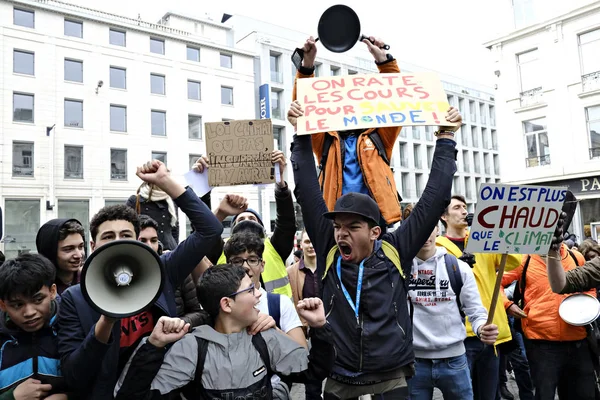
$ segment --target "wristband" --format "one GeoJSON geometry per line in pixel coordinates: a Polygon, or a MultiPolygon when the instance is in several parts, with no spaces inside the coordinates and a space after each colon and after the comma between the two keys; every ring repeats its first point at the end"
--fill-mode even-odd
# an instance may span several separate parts
{"type": "Polygon", "coordinates": [[[434,136],[436,136],[436,137],[442,134],[444,135],[448,135],[453,137],[455,136],[455,132],[449,130],[445,130],[441,129],[434,132],[434,136]]]}

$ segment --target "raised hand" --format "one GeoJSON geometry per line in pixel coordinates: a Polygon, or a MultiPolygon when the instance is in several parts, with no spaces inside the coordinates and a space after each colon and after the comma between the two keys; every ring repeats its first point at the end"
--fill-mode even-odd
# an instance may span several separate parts
{"type": "Polygon", "coordinates": [[[316,58],[317,52],[316,42],[314,37],[310,36],[306,41],[302,48],[304,52],[304,57],[302,62],[302,66],[306,68],[313,68],[314,64],[316,58]]]}
{"type": "Polygon", "coordinates": [[[297,99],[295,101],[291,103],[290,108],[288,111],[287,118],[289,123],[295,128],[296,128],[297,124],[297,118],[304,115],[303,107],[302,106],[297,99]]]}
{"type": "Polygon", "coordinates": [[[206,156],[202,156],[197,159],[192,168],[193,171],[195,171],[199,173],[203,173],[208,167],[209,166],[208,161],[209,161],[207,157],[206,156]]]}
{"type": "Polygon", "coordinates": [[[155,184],[160,187],[160,184],[166,180],[170,175],[168,170],[164,163],[158,160],[153,160],[148,162],[137,168],[136,175],[145,182],[151,184],[155,184]]]}
{"type": "Polygon", "coordinates": [[[221,201],[218,207],[214,213],[221,222],[227,217],[236,215],[242,212],[246,211],[249,206],[248,201],[246,197],[234,194],[227,194],[221,201]]]}
{"type": "Polygon", "coordinates": [[[455,132],[461,127],[462,123],[462,116],[457,108],[453,107],[450,107],[447,112],[445,117],[446,121],[457,125],[450,125],[446,126],[440,125],[440,130],[443,130],[455,132]]]}
{"type": "Polygon", "coordinates": [[[183,337],[190,329],[190,324],[179,318],[171,318],[163,316],[159,319],[148,340],[153,346],[161,348],[166,346],[167,344],[175,342],[183,337]]]}
{"type": "Polygon", "coordinates": [[[310,327],[315,328],[319,328],[325,325],[326,321],[323,303],[321,299],[317,298],[306,298],[299,301],[297,307],[298,315],[306,321],[310,327]]]}
{"type": "Polygon", "coordinates": [[[284,172],[287,164],[285,156],[283,152],[279,150],[274,150],[272,154],[272,162],[275,166],[275,164],[279,164],[280,176],[280,182],[276,182],[283,185],[284,183],[284,172]]]}
{"type": "Polygon", "coordinates": [[[385,42],[378,38],[372,36],[367,39],[363,39],[362,42],[366,44],[370,53],[372,54],[376,62],[380,63],[387,60],[387,51],[381,47],[385,46],[385,42]]]}

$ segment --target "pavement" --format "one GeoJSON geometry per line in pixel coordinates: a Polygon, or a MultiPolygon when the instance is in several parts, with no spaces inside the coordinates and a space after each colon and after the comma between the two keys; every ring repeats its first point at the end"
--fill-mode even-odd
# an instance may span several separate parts
{"type": "MultiPolygon", "coordinates": [[[[304,390],[304,386],[299,384],[294,384],[291,392],[292,396],[292,400],[305,400],[304,390]]],[[[514,396],[515,400],[519,400],[518,392],[518,388],[514,379],[510,374],[507,385],[509,390],[514,396]]],[[[436,389],[434,393],[433,400],[442,400],[444,398],[441,393],[436,389]]],[[[366,400],[371,396],[364,396],[362,400],[366,400]]],[[[445,399],[446,400],[452,400],[450,399],[445,399]]]]}

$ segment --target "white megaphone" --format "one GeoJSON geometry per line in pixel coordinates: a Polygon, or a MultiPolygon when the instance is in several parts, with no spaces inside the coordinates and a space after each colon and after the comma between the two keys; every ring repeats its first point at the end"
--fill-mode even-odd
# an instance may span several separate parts
{"type": "Polygon", "coordinates": [[[161,293],[165,277],[164,267],[158,255],[147,245],[135,240],[116,240],[108,243],[95,250],[86,261],[82,270],[80,281],[82,293],[87,302],[100,314],[119,319],[137,315],[157,300],[161,293]]]}

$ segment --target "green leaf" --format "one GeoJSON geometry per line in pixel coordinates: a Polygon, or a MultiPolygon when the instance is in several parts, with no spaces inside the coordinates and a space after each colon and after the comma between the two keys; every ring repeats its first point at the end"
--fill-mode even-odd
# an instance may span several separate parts
{"type": "Polygon", "coordinates": [[[534,251],[537,252],[540,248],[542,246],[537,246],[534,251]]]}
{"type": "Polygon", "coordinates": [[[504,232],[501,230],[500,229],[499,236],[500,238],[504,237],[504,232]]]}
{"type": "Polygon", "coordinates": [[[520,251],[519,247],[516,247],[515,249],[515,253],[519,254],[520,252],[520,251]]]}

